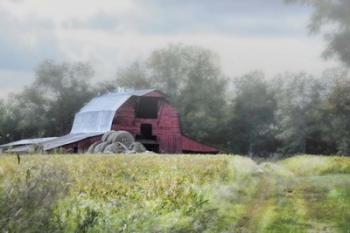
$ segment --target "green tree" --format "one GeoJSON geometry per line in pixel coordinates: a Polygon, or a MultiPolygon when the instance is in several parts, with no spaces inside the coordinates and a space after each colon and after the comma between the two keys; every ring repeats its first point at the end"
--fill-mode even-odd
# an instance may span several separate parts
{"type": "Polygon", "coordinates": [[[302,153],[325,153],[329,143],[325,136],[326,132],[324,127],[325,121],[325,117],[323,109],[323,103],[325,99],[324,92],[324,87],[319,79],[317,79],[304,73],[294,74],[287,73],[287,74],[282,75],[273,80],[273,83],[278,84],[275,86],[276,92],[276,97],[278,105],[278,109],[276,115],[278,123],[278,132],[277,136],[283,143],[280,149],[281,152],[289,154],[302,153]]]}
{"type": "Polygon", "coordinates": [[[314,10],[309,28],[312,33],[323,33],[325,38],[328,42],[328,46],[324,53],[325,57],[335,56],[342,61],[348,66],[350,66],[350,13],[350,0],[286,0],[286,2],[300,2],[312,6],[314,10]]]}
{"type": "Polygon", "coordinates": [[[155,50],[147,60],[146,63],[150,73],[150,80],[153,85],[167,93],[172,99],[176,99],[180,96],[183,89],[184,89],[190,78],[190,74],[194,69],[198,68],[197,63],[200,58],[204,53],[211,54],[209,59],[212,59],[213,53],[208,50],[202,48],[191,46],[187,46],[179,44],[177,45],[170,45],[166,48],[155,50]]]}
{"type": "Polygon", "coordinates": [[[10,121],[11,120],[9,116],[9,110],[7,105],[4,100],[0,100],[0,145],[8,142],[11,138],[11,130],[9,127],[13,126],[10,121]]]}
{"type": "Polygon", "coordinates": [[[88,64],[78,63],[65,63],[59,64],[49,61],[45,61],[36,69],[36,81],[30,86],[25,88],[24,91],[18,94],[13,97],[13,114],[18,121],[16,130],[20,132],[20,137],[25,138],[29,137],[54,136],[66,134],[70,131],[75,113],[87,102],[92,98],[95,94],[90,85],[89,80],[94,74],[92,69],[88,64]]]}
{"type": "Polygon", "coordinates": [[[257,155],[263,156],[274,151],[275,143],[273,132],[274,130],[275,119],[274,114],[276,107],[276,102],[274,96],[274,94],[269,87],[262,73],[255,72],[242,76],[234,81],[235,87],[235,96],[232,102],[232,111],[229,129],[230,139],[230,144],[233,152],[242,154],[257,155]]]}
{"type": "Polygon", "coordinates": [[[210,51],[197,49],[192,62],[192,67],[188,70],[188,74],[184,78],[183,89],[179,91],[178,97],[173,97],[177,107],[180,112],[181,116],[184,133],[201,141],[220,146],[225,147],[226,136],[224,132],[228,120],[227,111],[226,92],[227,82],[220,69],[215,62],[215,57],[210,51]]]}
{"type": "Polygon", "coordinates": [[[151,88],[151,83],[148,76],[147,75],[147,71],[145,65],[139,62],[134,62],[129,66],[125,68],[118,71],[117,78],[117,83],[116,81],[117,86],[136,89],[146,89],[151,88]]]}
{"type": "Polygon", "coordinates": [[[350,89],[350,79],[348,75],[344,76],[335,80],[329,95],[327,99],[326,106],[327,111],[330,115],[331,120],[330,123],[332,127],[330,133],[333,136],[336,143],[338,153],[344,155],[350,155],[350,95],[349,97],[350,89]]]}

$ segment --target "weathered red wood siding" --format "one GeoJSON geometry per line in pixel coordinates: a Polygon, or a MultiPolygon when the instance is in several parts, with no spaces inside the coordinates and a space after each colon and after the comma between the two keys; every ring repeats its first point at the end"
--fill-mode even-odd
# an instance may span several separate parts
{"type": "Polygon", "coordinates": [[[153,135],[157,137],[157,141],[159,144],[160,153],[181,153],[185,152],[212,153],[218,153],[217,149],[199,143],[193,140],[187,138],[182,135],[181,130],[179,114],[173,106],[169,102],[165,100],[164,96],[160,95],[156,92],[154,92],[146,96],[159,97],[159,110],[157,119],[143,119],[135,117],[135,99],[130,99],[117,111],[112,128],[114,130],[125,130],[131,133],[135,137],[140,134],[141,124],[152,124],[153,135]]]}
{"type": "Polygon", "coordinates": [[[185,136],[182,136],[182,146],[183,152],[188,153],[211,153],[215,154],[219,152],[216,148],[211,147],[200,143],[196,141],[185,136]]]}
{"type": "Polygon", "coordinates": [[[140,129],[142,124],[151,124],[152,126],[153,135],[157,137],[156,139],[159,144],[159,148],[161,153],[182,153],[181,140],[181,135],[180,124],[178,114],[175,109],[167,102],[164,99],[160,98],[160,105],[157,119],[144,119],[135,117],[135,100],[133,99],[128,100],[117,112],[113,123],[112,130],[125,130],[131,133],[135,137],[141,134],[140,129]]]}

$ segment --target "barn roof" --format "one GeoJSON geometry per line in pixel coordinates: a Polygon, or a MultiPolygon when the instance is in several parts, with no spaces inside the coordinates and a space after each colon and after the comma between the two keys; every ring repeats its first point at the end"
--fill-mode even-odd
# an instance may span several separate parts
{"type": "Polygon", "coordinates": [[[78,134],[69,134],[50,141],[48,141],[42,144],[44,148],[42,148],[46,151],[48,151],[66,145],[73,143],[89,138],[101,135],[101,133],[82,133],[78,134]]]}
{"type": "Polygon", "coordinates": [[[55,137],[50,137],[48,138],[41,138],[29,139],[25,139],[13,142],[6,144],[0,145],[0,148],[6,148],[22,146],[36,144],[40,144],[44,142],[46,142],[57,138],[55,137]]]}
{"type": "Polygon", "coordinates": [[[103,133],[108,131],[111,129],[113,120],[117,110],[130,98],[133,96],[143,96],[155,91],[155,89],[148,89],[146,90],[131,91],[123,92],[111,93],[97,97],[93,99],[87,104],[76,114],[71,132],[71,134],[84,133],[103,133]]]}

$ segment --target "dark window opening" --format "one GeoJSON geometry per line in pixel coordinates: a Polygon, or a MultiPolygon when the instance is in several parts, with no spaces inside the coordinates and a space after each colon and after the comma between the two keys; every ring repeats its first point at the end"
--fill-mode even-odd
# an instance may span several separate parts
{"type": "Polygon", "coordinates": [[[78,153],[78,147],[76,145],[73,149],[73,153],[78,153]]]}
{"type": "Polygon", "coordinates": [[[140,135],[138,135],[137,134],[136,139],[140,139],[143,140],[141,139],[152,140],[156,140],[156,136],[153,135],[152,129],[152,125],[150,124],[141,124],[140,131],[140,135]]]}
{"type": "Polygon", "coordinates": [[[138,99],[136,106],[136,112],[135,110],[136,115],[136,119],[137,118],[156,119],[158,116],[158,98],[148,97],[145,97],[138,99]]]}

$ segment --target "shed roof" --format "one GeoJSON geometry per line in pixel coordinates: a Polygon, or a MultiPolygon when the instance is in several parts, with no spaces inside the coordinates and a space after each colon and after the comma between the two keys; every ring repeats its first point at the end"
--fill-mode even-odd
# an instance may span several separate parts
{"type": "Polygon", "coordinates": [[[48,151],[57,148],[73,143],[78,142],[85,139],[101,135],[101,133],[82,133],[78,134],[69,134],[43,143],[42,144],[44,148],[42,148],[46,151],[48,151]]]}
{"type": "Polygon", "coordinates": [[[61,137],[51,138],[45,138],[41,139],[41,138],[37,139],[23,140],[16,142],[0,146],[0,148],[10,148],[12,149],[7,149],[6,152],[13,153],[27,153],[33,150],[33,145],[35,144],[39,144],[43,146],[44,151],[49,151],[66,145],[78,142],[85,139],[102,135],[101,133],[82,133],[78,134],[69,134],[61,137]],[[6,145],[11,145],[9,146],[6,145]],[[10,147],[15,147],[13,148],[10,147]]]}
{"type": "Polygon", "coordinates": [[[130,98],[133,96],[143,96],[155,91],[155,89],[145,89],[147,90],[129,91],[125,92],[109,93],[93,99],[87,104],[76,114],[71,132],[71,134],[88,133],[103,133],[111,130],[113,120],[117,110],[130,98]]]}
{"type": "Polygon", "coordinates": [[[6,144],[0,145],[0,148],[7,148],[21,146],[36,144],[41,144],[41,143],[55,139],[57,138],[55,137],[50,137],[46,138],[41,138],[29,139],[25,139],[13,142],[6,144]]]}

